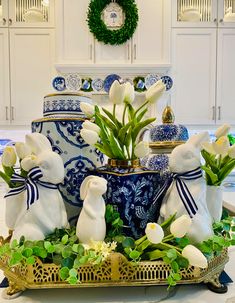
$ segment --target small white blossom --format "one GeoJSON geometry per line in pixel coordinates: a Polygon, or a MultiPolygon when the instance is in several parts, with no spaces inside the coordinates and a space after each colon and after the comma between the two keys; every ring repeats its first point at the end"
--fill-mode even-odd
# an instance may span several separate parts
{"type": "Polygon", "coordinates": [[[85,140],[84,141],[90,145],[93,145],[98,142],[99,138],[99,134],[98,136],[97,132],[93,131],[94,130],[81,129],[80,133],[81,137],[85,140]]]}
{"type": "Polygon", "coordinates": [[[151,243],[156,244],[161,243],[164,237],[164,232],[162,228],[159,224],[155,223],[148,223],[146,227],[145,231],[147,238],[151,243]]]}
{"type": "Polygon", "coordinates": [[[206,268],[208,267],[208,263],[206,258],[199,249],[192,245],[187,245],[182,251],[182,256],[187,259],[188,259],[190,265],[195,266],[201,268],[206,268]]]}
{"type": "Polygon", "coordinates": [[[191,218],[187,215],[182,215],[173,222],[170,226],[170,231],[176,238],[180,238],[185,236],[185,234],[189,231],[190,225],[191,227],[192,222],[191,218]]]}
{"type": "Polygon", "coordinates": [[[162,95],[166,88],[165,84],[161,81],[163,80],[159,80],[151,86],[149,88],[146,92],[146,99],[150,101],[148,102],[154,104],[162,95]]]}
{"type": "Polygon", "coordinates": [[[126,84],[121,84],[116,80],[115,80],[112,85],[109,91],[109,97],[110,101],[114,104],[122,104],[124,101],[125,96],[126,84]]]}
{"type": "Polygon", "coordinates": [[[98,135],[100,132],[100,127],[94,123],[90,122],[89,120],[85,120],[85,121],[82,125],[83,129],[91,130],[97,132],[98,135]]]}
{"type": "Polygon", "coordinates": [[[83,113],[88,117],[92,117],[94,115],[95,111],[94,106],[90,104],[85,102],[81,102],[80,105],[80,107],[83,113]]]}
{"type": "Polygon", "coordinates": [[[215,131],[215,135],[217,139],[218,139],[223,136],[227,136],[228,132],[229,133],[231,126],[227,124],[225,124],[221,126],[215,131]]]}
{"type": "Polygon", "coordinates": [[[135,95],[134,87],[130,82],[126,82],[125,85],[125,92],[124,101],[128,103],[132,103],[134,101],[135,95]]]}
{"type": "Polygon", "coordinates": [[[6,146],[4,150],[2,156],[2,165],[6,167],[13,167],[15,164],[17,159],[14,147],[10,146],[6,146]]]}

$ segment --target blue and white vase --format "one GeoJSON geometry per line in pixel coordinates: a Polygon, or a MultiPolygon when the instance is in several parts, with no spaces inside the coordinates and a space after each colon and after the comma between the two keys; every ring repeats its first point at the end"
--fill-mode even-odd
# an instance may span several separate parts
{"type": "Polygon", "coordinates": [[[88,174],[88,170],[97,168],[103,164],[103,154],[95,148],[88,145],[80,136],[80,130],[85,119],[76,117],[68,117],[58,118],[53,117],[32,121],[32,131],[42,133],[50,140],[53,150],[61,156],[64,162],[65,174],[64,182],[58,186],[64,200],[69,221],[71,225],[75,225],[82,206],[82,201],[80,198],[80,186],[83,180],[88,174]]]}
{"type": "Polygon", "coordinates": [[[147,222],[156,222],[159,216],[161,204],[160,200],[153,202],[154,199],[160,188],[160,177],[159,172],[149,170],[149,169],[139,166],[139,160],[129,161],[113,160],[109,160],[107,165],[99,168],[91,172],[92,175],[96,175],[105,178],[108,182],[108,188],[104,198],[107,205],[108,204],[112,204],[119,213],[121,218],[123,221],[126,228],[124,228],[124,233],[135,238],[139,238],[140,236],[144,235],[147,222]]]}

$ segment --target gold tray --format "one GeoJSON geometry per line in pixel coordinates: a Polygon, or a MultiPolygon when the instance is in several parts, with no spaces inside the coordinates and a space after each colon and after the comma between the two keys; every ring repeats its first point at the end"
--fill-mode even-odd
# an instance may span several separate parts
{"type": "MultiPolygon", "coordinates": [[[[61,280],[59,276],[59,270],[60,266],[53,264],[44,264],[38,258],[33,265],[20,264],[12,268],[8,267],[7,258],[0,260],[0,267],[9,281],[9,286],[6,291],[7,295],[12,296],[27,289],[63,288],[99,287],[116,286],[134,286],[167,285],[167,278],[170,272],[170,266],[161,261],[146,261],[135,264],[131,263],[121,253],[112,253],[106,261],[98,267],[91,265],[87,265],[81,266],[78,270],[78,276],[81,282],[75,285],[71,285],[61,280]]],[[[182,280],[177,284],[207,283],[218,289],[224,288],[219,281],[219,277],[229,259],[227,249],[225,249],[220,255],[210,260],[207,269],[202,269],[191,266],[187,269],[181,270],[182,280]]]]}

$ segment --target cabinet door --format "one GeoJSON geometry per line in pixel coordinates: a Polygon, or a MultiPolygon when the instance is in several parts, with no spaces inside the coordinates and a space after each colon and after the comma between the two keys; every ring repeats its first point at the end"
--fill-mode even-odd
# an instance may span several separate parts
{"type": "Polygon", "coordinates": [[[49,27],[54,26],[54,0],[9,0],[9,26],[14,27],[49,27]]]}
{"type": "Polygon", "coordinates": [[[89,3],[89,0],[68,0],[58,0],[57,7],[57,22],[56,26],[57,34],[58,45],[57,52],[57,59],[64,61],[74,61],[77,63],[93,63],[94,59],[94,39],[92,35],[89,30],[86,19],[87,19],[87,11],[89,3]]]}
{"type": "Polygon", "coordinates": [[[8,4],[7,0],[0,0],[0,27],[7,27],[8,25],[8,4]]]}
{"type": "Polygon", "coordinates": [[[120,64],[131,63],[131,40],[126,43],[121,45],[107,45],[96,40],[95,41],[95,63],[102,64],[116,64],[114,63],[120,64]]]}
{"type": "Polygon", "coordinates": [[[235,87],[234,83],[235,61],[235,57],[234,53],[235,47],[235,29],[218,29],[218,56],[217,62],[218,66],[217,87],[217,124],[230,123],[235,125],[235,87]]]}
{"type": "Polygon", "coordinates": [[[176,117],[176,121],[182,123],[195,125],[200,124],[215,124],[215,93],[216,71],[216,29],[174,29],[173,32],[173,70],[172,70],[174,82],[172,101],[173,108],[176,117]]]}
{"type": "Polygon", "coordinates": [[[9,124],[10,120],[10,106],[9,85],[9,55],[8,34],[8,29],[0,28],[0,81],[0,123],[1,125],[5,124],[9,124]]]}
{"type": "Polygon", "coordinates": [[[235,0],[219,0],[218,3],[218,18],[219,22],[218,23],[220,28],[234,28],[235,26],[235,0]]]}
{"type": "Polygon", "coordinates": [[[132,57],[133,63],[153,63],[153,64],[165,62],[169,62],[170,28],[170,1],[166,0],[149,0],[147,1],[137,0],[138,11],[139,17],[138,26],[135,33],[133,37],[132,57]]]}
{"type": "Polygon", "coordinates": [[[46,29],[10,29],[10,57],[11,93],[11,115],[12,123],[16,125],[29,125],[32,120],[42,116],[43,98],[51,89],[51,80],[53,76],[54,54],[54,31],[46,29]]]}

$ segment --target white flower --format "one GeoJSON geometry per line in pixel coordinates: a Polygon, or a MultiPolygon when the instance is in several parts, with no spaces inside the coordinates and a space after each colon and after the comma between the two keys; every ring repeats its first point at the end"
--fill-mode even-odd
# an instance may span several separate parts
{"type": "Polygon", "coordinates": [[[145,231],[147,238],[151,243],[156,244],[161,243],[161,242],[164,237],[164,232],[162,228],[159,224],[155,223],[148,223],[146,227],[145,231]]]}
{"type": "Polygon", "coordinates": [[[90,104],[85,102],[81,102],[80,105],[80,107],[83,113],[88,117],[92,117],[94,115],[95,111],[94,106],[90,104]]]}
{"type": "Polygon", "coordinates": [[[99,136],[96,131],[86,129],[82,129],[80,132],[81,137],[85,140],[84,141],[90,145],[94,145],[99,140],[99,136]]]}
{"type": "Polygon", "coordinates": [[[210,143],[208,142],[204,142],[201,144],[202,148],[208,152],[208,153],[216,155],[220,155],[224,156],[228,153],[230,145],[229,140],[227,137],[228,136],[222,136],[215,142],[210,143]]]}
{"type": "Polygon", "coordinates": [[[89,120],[85,120],[85,121],[82,125],[83,129],[91,130],[96,132],[98,135],[100,131],[100,127],[94,123],[90,122],[89,120]]]}
{"type": "Polygon", "coordinates": [[[208,266],[207,260],[205,256],[203,255],[201,251],[194,246],[192,245],[187,245],[182,251],[182,256],[187,259],[188,259],[190,265],[195,266],[201,268],[207,268],[208,266]]]}
{"type": "Polygon", "coordinates": [[[22,167],[24,171],[28,171],[37,166],[38,165],[37,162],[37,157],[35,155],[32,155],[28,156],[23,159],[22,159],[21,163],[21,167],[22,167]]]}
{"type": "Polygon", "coordinates": [[[176,238],[180,238],[185,236],[185,235],[188,231],[192,223],[192,222],[191,218],[187,215],[182,215],[173,222],[170,226],[170,231],[176,238]]]}
{"type": "Polygon", "coordinates": [[[126,84],[121,84],[116,80],[115,80],[112,85],[109,91],[109,97],[110,101],[114,104],[122,104],[124,101],[126,86],[126,84]]]}
{"type": "Polygon", "coordinates": [[[12,146],[7,146],[7,148],[6,146],[2,155],[2,165],[6,167],[13,167],[15,164],[17,159],[16,155],[15,150],[12,146]]]}
{"type": "Polygon", "coordinates": [[[146,92],[145,96],[148,101],[153,104],[154,103],[161,97],[166,88],[165,84],[161,81],[163,80],[159,80],[151,86],[149,88],[146,92]]]}
{"type": "Polygon", "coordinates": [[[228,153],[229,157],[235,159],[235,144],[233,145],[229,148],[228,153]]]}
{"type": "Polygon", "coordinates": [[[138,143],[134,149],[134,153],[136,157],[141,158],[142,158],[149,154],[150,150],[149,145],[149,143],[145,141],[142,141],[138,143]]]}
{"type": "Polygon", "coordinates": [[[221,126],[216,130],[215,135],[217,139],[218,139],[223,136],[227,136],[228,132],[229,133],[231,126],[227,124],[225,124],[221,126]]]}
{"type": "Polygon", "coordinates": [[[128,103],[132,103],[134,101],[135,95],[134,87],[130,82],[126,82],[125,85],[125,92],[124,101],[128,103]]]}
{"type": "Polygon", "coordinates": [[[16,153],[19,158],[19,159],[23,159],[28,156],[31,155],[31,148],[25,143],[21,142],[17,142],[16,141],[15,146],[16,153]]]}

